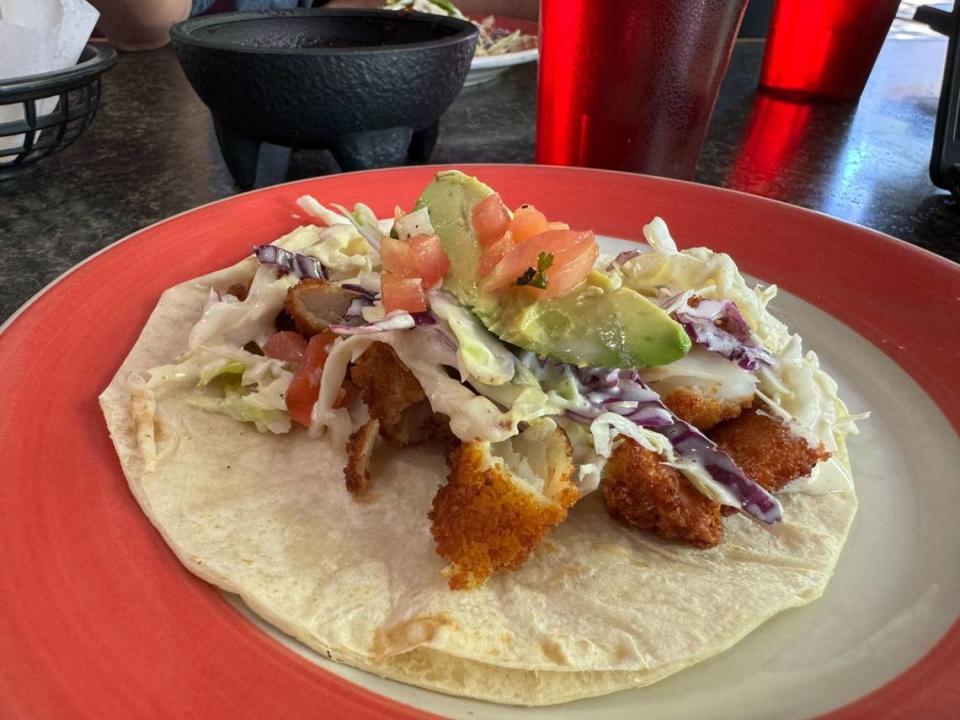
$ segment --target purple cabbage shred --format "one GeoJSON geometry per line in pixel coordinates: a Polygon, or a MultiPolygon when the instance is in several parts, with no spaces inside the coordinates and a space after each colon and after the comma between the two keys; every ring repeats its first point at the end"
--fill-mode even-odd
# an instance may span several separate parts
{"type": "Polygon", "coordinates": [[[253,248],[254,253],[261,263],[274,265],[286,272],[293,274],[302,279],[329,279],[326,269],[318,259],[308,255],[292,252],[275,245],[260,245],[253,248]]]}
{"type": "Polygon", "coordinates": [[[581,396],[587,400],[588,405],[564,413],[572,420],[589,425],[603,413],[610,412],[620,415],[637,425],[654,431],[666,437],[679,457],[700,463],[714,481],[730,492],[740,503],[739,509],[746,514],[769,525],[782,520],[782,510],[776,498],[748,477],[736,464],[731,457],[718,448],[716,444],[693,426],[673,415],[662,402],[658,394],[641,381],[636,370],[577,369],[566,365],[570,369],[581,390],[581,396]]]}
{"type": "Polygon", "coordinates": [[[371,301],[375,301],[377,294],[369,290],[358,284],[352,283],[341,283],[342,288],[358,294],[371,301]]]}
{"type": "Polygon", "coordinates": [[[605,268],[607,272],[613,271],[616,265],[622,265],[640,254],[640,251],[634,250],[620,252],[605,268]]]}
{"type": "Polygon", "coordinates": [[[735,303],[730,300],[701,300],[696,307],[686,303],[674,311],[674,316],[683,327],[692,341],[710,351],[718,353],[735,362],[742,368],[749,371],[756,371],[763,365],[773,365],[776,361],[768,351],[752,342],[750,329],[735,303]]]}

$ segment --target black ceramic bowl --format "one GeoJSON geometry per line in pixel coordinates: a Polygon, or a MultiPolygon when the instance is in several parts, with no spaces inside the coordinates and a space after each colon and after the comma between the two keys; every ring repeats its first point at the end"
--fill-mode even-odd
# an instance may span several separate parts
{"type": "Polygon", "coordinates": [[[210,108],[223,155],[238,186],[253,186],[260,145],[265,142],[293,148],[328,149],[344,171],[427,161],[435,143],[438,121],[463,84],[472,59],[477,32],[471,23],[447,17],[414,13],[371,10],[302,10],[227,14],[193,18],[172,27],[171,40],[187,78],[205,104],[210,108]]]}

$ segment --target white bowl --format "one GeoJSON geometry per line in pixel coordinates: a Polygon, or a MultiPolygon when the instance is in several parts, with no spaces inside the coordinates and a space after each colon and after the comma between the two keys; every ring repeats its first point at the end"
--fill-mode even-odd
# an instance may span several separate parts
{"type": "Polygon", "coordinates": [[[538,49],[535,47],[497,55],[474,57],[464,83],[464,87],[474,86],[492,80],[511,66],[537,61],[538,49]]]}
{"type": "MultiPolygon", "coordinates": [[[[496,55],[474,56],[468,74],[464,83],[464,87],[474,86],[492,80],[512,66],[536,61],[538,57],[538,48],[534,46],[496,55]]],[[[536,22],[505,17],[496,16],[496,26],[512,31],[519,30],[526,35],[532,35],[535,39],[538,34],[538,27],[536,22]]]]}

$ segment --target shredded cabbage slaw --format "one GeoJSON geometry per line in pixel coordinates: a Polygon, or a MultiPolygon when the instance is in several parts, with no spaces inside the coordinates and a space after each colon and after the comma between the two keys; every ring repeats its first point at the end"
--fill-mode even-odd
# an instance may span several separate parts
{"type": "Polygon", "coordinates": [[[343,323],[329,328],[340,337],[332,346],[323,370],[319,397],[312,411],[311,434],[329,433],[341,443],[355,423],[335,402],[349,365],[374,341],[388,344],[419,381],[434,411],[448,415],[452,432],[463,441],[501,442],[515,436],[538,418],[550,417],[566,430],[573,445],[583,492],[595,490],[602,467],[620,437],[631,438],[683,473],[705,495],[768,523],[781,518],[778,501],[748,478],[700,432],[672,415],[648,383],[701,383],[755,396],[797,433],[836,449],[836,437],[856,432],[855,419],[837,398],[837,386],[821,369],[814,353],[803,353],[800,339],[766,310],[777,289],[749,287],[730,258],[701,247],[680,251],[659,217],[643,228],[649,252],[630,251],[598,262],[598,269],[617,287],[623,285],[659,302],[682,323],[699,348],[677,362],[640,372],[576,367],[530,354],[503,343],[448,291],[436,290],[428,294],[429,309],[425,313],[383,312],[378,292],[379,242],[387,233],[401,238],[432,231],[427,212],[399,213],[393,220],[378,220],[368,206],[357,203],[353,213],[338,205],[335,212],[307,195],[298,201],[299,208],[323,224],[300,227],[272,244],[255,248],[259,262],[245,299],[214,289],[189,337],[188,350],[178,363],[152,370],[150,384],[192,383],[196,389],[191,405],[253,424],[259,432],[286,433],[292,428],[283,400],[295,368],[251,351],[266,342],[289,289],[303,277],[326,278],[360,294],[343,323]]]}

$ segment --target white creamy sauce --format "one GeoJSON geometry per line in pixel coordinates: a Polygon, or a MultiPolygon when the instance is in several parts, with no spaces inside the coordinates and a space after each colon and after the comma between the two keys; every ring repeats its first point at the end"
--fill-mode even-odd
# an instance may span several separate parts
{"type": "Polygon", "coordinates": [[[818,464],[808,476],[796,479],[783,488],[780,492],[785,493],[800,493],[812,495],[821,495],[836,492],[850,492],[853,488],[852,477],[844,465],[836,457],[832,457],[826,461],[818,464]]]}

